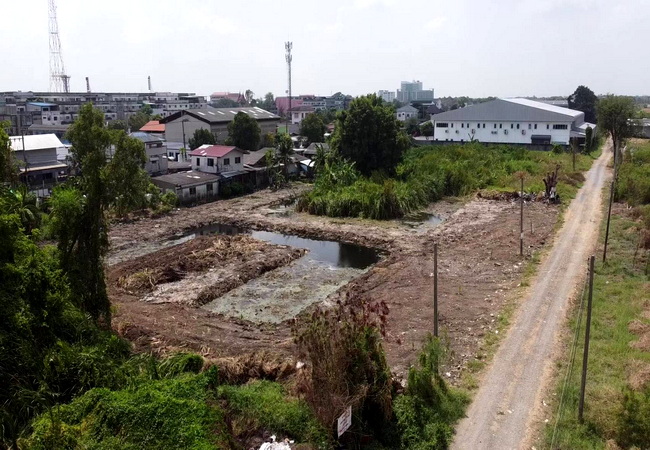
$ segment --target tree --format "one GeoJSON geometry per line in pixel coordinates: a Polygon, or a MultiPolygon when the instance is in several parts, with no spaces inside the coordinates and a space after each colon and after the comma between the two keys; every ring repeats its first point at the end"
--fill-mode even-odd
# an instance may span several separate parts
{"type": "Polygon", "coordinates": [[[404,152],[410,145],[409,139],[401,129],[401,123],[395,119],[393,108],[384,104],[381,98],[373,94],[366,96],[358,97],[351,102],[349,110],[340,112],[337,117],[336,127],[331,142],[331,147],[337,151],[344,157],[354,162],[357,169],[364,175],[369,175],[374,171],[384,171],[391,175],[400,161],[404,152]]]}
{"type": "Polygon", "coordinates": [[[22,226],[27,234],[31,234],[32,230],[39,226],[41,217],[36,202],[36,197],[30,193],[25,185],[21,184],[18,188],[9,190],[0,191],[0,205],[2,210],[8,214],[14,214],[18,216],[22,226]]]}
{"type": "Polygon", "coordinates": [[[612,139],[614,147],[615,161],[620,162],[619,155],[620,147],[625,139],[631,136],[633,128],[629,120],[634,116],[636,109],[633,99],[631,97],[619,96],[609,94],[599,101],[597,109],[598,124],[600,128],[609,134],[612,139]]]}
{"type": "Polygon", "coordinates": [[[216,144],[216,139],[213,133],[209,129],[201,128],[194,131],[193,137],[190,137],[189,142],[189,148],[193,150],[201,146],[201,145],[208,144],[212,145],[216,144]]]}
{"type": "Polygon", "coordinates": [[[418,119],[414,117],[410,117],[404,124],[406,133],[410,136],[416,135],[419,131],[419,128],[418,119]]]}
{"type": "Polygon", "coordinates": [[[247,89],[244,94],[244,98],[247,105],[251,105],[251,104],[253,101],[254,97],[254,93],[252,90],[248,89],[247,89]]]}
{"type": "Polygon", "coordinates": [[[147,190],[149,185],[149,176],[143,168],[146,162],[146,154],[144,144],[140,140],[127,136],[124,132],[117,138],[115,154],[107,167],[107,183],[109,203],[114,207],[117,215],[122,217],[131,211],[145,207],[147,190]]]}
{"type": "Polygon", "coordinates": [[[4,184],[14,185],[18,183],[18,179],[19,169],[11,147],[9,136],[6,131],[6,126],[7,128],[10,122],[0,122],[0,186],[4,184]]]}
{"type": "Polygon", "coordinates": [[[241,105],[237,102],[227,98],[223,98],[211,103],[211,107],[212,106],[216,108],[235,108],[240,106],[241,105]]]}
{"type": "Polygon", "coordinates": [[[586,122],[595,123],[597,119],[596,113],[596,109],[598,101],[598,97],[587,87],[582,85],[577,88],[573,94],[568,97],[568,107],[571,109],[578,110],[584,112],[586,122]]]}
{"type": "Polygon", "coordinates": [[[300,131],[300,135],[306,138],[307,142],[306,144],[308,145],[313,142],[324,142],[324,134],[326,130],[326,127],[321,118],[318,114],[314,113],[309,113],[301,122],[300,131]]]}
{"type": "Polygon", "coordinates": [[[126,121],[117,119],[119,120],[113,120],[108,122],[107,128],[110,130],[121,130],[127,132],[129,127],[126,121]]]}
{"type": "Polygon", "coordinates": [[[152,109],[151,105],[147,104],[143,104],[139,111],[146,115],[150,117],[153,113],[153,109],[152,109]]]}
{"type": "Polygon", "coordinates": [[[263,109],[268,110],[275,109],[275,101],[274,96],[272,92],[269,92],[265,94],[264,99],[259,101],[258,106],[259,106],[263,109]]]}
{"type": "Polygon", "coordinates": [[[276,135],[273,133],[269,132],[264,135],[263,143],[263,147],[275,147],[275,141],[276,135]]]}
{"type": "Polygon", "coordinates": [[[590,154],[592,152],[593,148],[593,128],[589,126],[588,126],[585,131],[585,152],[586,154],[590,154]]]}
{"type": "Polygon", "coordinates": [[[128,119],[129,128],[133,131],[137,131],[141,129],[145,124],[149,122],[150,116],[141,110],[133,114],[128,119]]]}
{"type": "Polygon", "coordinates": [[[290,136],[286,133],[281,133],[277,136],[276,143],[276,158],[277,162],[281,165],[283,174],[286,180],[288,173],[288,167],[291,161],[290,156],[294,153],[293,142],[290,136]]]}
{"type": "Polygon", "coordinates": [[[434,129],[433,125],[431,121],[428,121],[420,125],[420,133],[424,136],[428,137],[433,136],[434,129]]]}
{"type": "MultiPolygon", "coordinates": [[[[52,200],[53,229],[59,240],[59,250],[62,268],[68,277],[73,294],[81,308],[90,314],[93,319],[103,322],[106,327],[110,327],[111,311],[105,285],[103,259],[108,249],[107,223],[105,214],[108,204],[106,173],[106,153],[111,143],[112,133],[104,127],[104,114],[89,103],[81,107],[79,117],[70,127],[66,136],[72,144],[71,150],[73,161],[81,174],[74,179],[73,184],[56,190],[52,200]]],[[[129,183],[125,178],[122,183],[129,183]]]]}
{"type": "Polygon", "coordinates": [[[261,130],[256,120],[243,112],[238,112],[233,120],[228,125],[229,138],[233,145],[241,149],[248,150],[258,150],[261,137],[261,130]]]}

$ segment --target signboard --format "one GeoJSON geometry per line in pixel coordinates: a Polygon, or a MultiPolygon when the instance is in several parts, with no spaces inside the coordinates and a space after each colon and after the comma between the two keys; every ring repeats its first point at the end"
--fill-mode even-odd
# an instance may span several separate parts
{"type": "Polygon", "coordinates": [[[352,420],[352,408],[353,407],[349,406],[344,412],[338,419],[338,438],[346,431],[350,428],[352,420]]]}

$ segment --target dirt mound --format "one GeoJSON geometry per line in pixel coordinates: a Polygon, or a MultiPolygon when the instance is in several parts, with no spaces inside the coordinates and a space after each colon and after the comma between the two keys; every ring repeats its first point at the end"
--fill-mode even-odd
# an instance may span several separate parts
{"type": "Polygon", "coordinates": [[[645,351],[650,351],[650,331],[646,331],[646,332],[642,334],[638,340],[630,343],[630,347],[640,350],[645,351]]]}
{"type": "Polygon", "coordinates": [[[274,381],[280,381],[285,380],[297,372],[296,361],[292,358],[288,358],[268,352],[258,352],[249,354],[232,357],[226,357],[206,360],[204,367],[204,371],[213,366],[217,366],[220,381],[229,384],[241,384],[256,379],[262,379],[274,381]]]}
{"type": "Polygon", "coordinates": [[[637,320],[632,320],[628,325],[628,330],[632,333],[638,336],[642,335],[650,330],[650,324],[642,322],[643,321],[637,320]]]}
{"type": "Polygon", "coordinates": [[[643,390],[646,386],[650,384],[650,363],[643,361],[636,360],[631,363],[629,371],[628,382],[631,388],[635,390],[643,390]]]}

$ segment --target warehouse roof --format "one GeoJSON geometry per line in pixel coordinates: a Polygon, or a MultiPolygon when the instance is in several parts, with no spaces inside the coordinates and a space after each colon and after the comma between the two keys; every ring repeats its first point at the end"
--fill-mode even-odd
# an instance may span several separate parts
{"type": "Polygon", "coordinates": [[[513,99],[497,99],[433,115],[431,119],[437,122],[444,120],[473,121],[528,121],[533,122],[574,121],[583,122],[584,113],[574,110],[525,99],[515,98],[513,99]]]}
{"type": "Polygon", "coordinates": [[[179,111],[159,121],[162,125],[173,121],[183,116],[191,116],[207,123],[216,123],[231,122],[238,112],[242,112],[257,120],[280,120],[279,116],[257,107],[217,108],[208,106],[199,109],[179,111]]]}
{"type": "Polygon", "coordinates": [[[24,150],[28,151],[33,150],[57,148],[65,147],[64,145],[55,134],[44,134],[40,135],[13,136],[10,137],[11,148],[15,151],[23,151],[23,138],[24,140],[24,150]]]}

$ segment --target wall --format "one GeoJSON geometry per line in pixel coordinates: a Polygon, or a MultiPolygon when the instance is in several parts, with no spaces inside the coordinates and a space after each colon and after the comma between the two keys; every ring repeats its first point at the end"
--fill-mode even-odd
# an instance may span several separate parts
{"type": "Polygon", "coordinates": [[[206,129],[210,129],[210,124],[188,115],[184,115],[173,121],[167,123],[165,129],[165,136],[167,141],[172,142],[176,142],[183,143],[183,129],[182,120],[188,120],[184,123],[185,135],[185,143],[189,148],[189,140],[193,135],[195,131],[202,128],[206,129]]]}
{"type": "Polygon", "coordinates": [[[537,130],[533,122],[480,122],[480,129],[477,122],[467,122],[436,120],[434,115],[431,120],[434,124],[434,134],[433,139],[440,141],[466,142],[471,140],[471,136],[480,142],[495,143],[532,144],[531,135],[550,135],[552,143],[559,143],[563,145],[568,145],[569,141],[572,121],[560,122],[537,122],[537,130]],[[553,130],[553,124],[567,124],[567,130],[553,130]],[[449,124],[447,128],[441,128],[436,125],[441,122],[449,124]],[[471,130],[475,131],[473,135],[471,130]]]}
{"type": "Polygon", "coordinates": [[[233,150],[223,157],[195,156],[191,156],[192,170],[208,173],[215,173],[244,170],[243,161],[243,157],[244,153],[237,150],[233,150]],[[208,166],[208,159],[214,159],[214,166],[208,166]],[[229,165],[225,164],[225,159],[229,159],[229,165]],[[239,158],[239,163],[236,163],[236,158],[239,158]],[[199,163],[197,166],[197,159],[199,163]]]}

